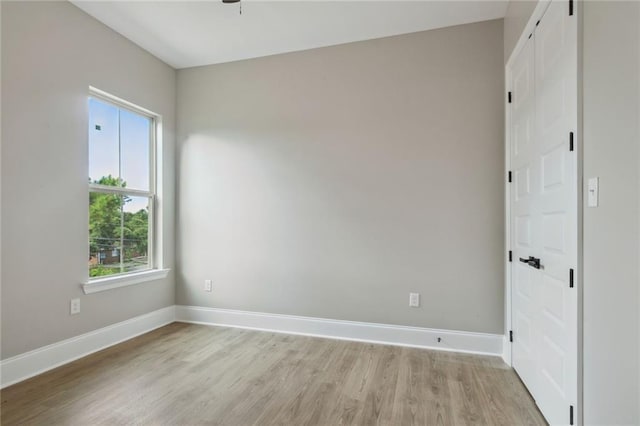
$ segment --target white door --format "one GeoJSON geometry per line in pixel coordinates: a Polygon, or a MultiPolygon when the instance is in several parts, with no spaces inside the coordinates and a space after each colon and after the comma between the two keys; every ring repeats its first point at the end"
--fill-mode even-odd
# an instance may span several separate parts
{"type": "Polygon", "coordinates": [[[577,290],[575,286],[577,261],[577,161],[575,142],[575,134],[577,126],[577,17],[569,15],[568,1],[552,1],[535,32],[536,144],[539,148],[540,178],[541,187],[538,199],[540,219],[541,245],[537,249],[542,265],[540,271],[541,312],[538,320],[540,337],[539,346],[539,394],[535,397],[541,410],[551,424],[569,424],[570,406],[574,406],[577,398],[577,290]],[[575,283],[571,288],[571,274],[575,283]],[[571,145],[572,137],[574,141],[573,152],[571,145]]]}
{"type": "Polygon", "coordinates": [[[529,389],[544,416],[550,424],[576,424],[577,378],[577,257],[578,219],[576,135],[577,121],[577,24],[575,15],[570,15],[568,0],[554,0],[550,4],[529,41],[513,66],[513,92],[511,144],[514,185],[511,191],[514,262],[512,270],[512,321],[514,336],[512,352],[514,366],[529,389]],[[518,68],[530,71],[533,62],[533,83],[526,83],[533,87],[532,111],[518,105],[518,68]],[[526,150],[518,133],[524,122],[533,130],[528,136],[526,150]]]}
{"type": "Polygon", "coordinates": [[[537,153],[534,137],[535,131],[535,85],[534,48],[533,39],[529,39],[514,62],[512,71],[511,142],[511,171],[512,175],[511,206],[512,249],[515,256],[512,268],[512,324],[515,337],[512,348],[512,364],[533,395],[537,385],[537,359],[536,310],[539,305],[536,280],[537,276],[536,271],[528,265],[519,261],[520,257],[526,259],[530,256],[537,255],[536,248],[540,243],[534,240],[539,237],[539,233],[534,232],[534,220],[537,216],[535,211],[539,184],[539,166],[535,164],[537,153]]]}

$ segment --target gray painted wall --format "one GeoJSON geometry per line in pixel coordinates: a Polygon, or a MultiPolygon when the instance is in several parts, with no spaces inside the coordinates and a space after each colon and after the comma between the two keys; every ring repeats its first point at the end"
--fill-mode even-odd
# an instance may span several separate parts
{"type": "Polygon", "coordinates": [[[512,0],[509,3],[504,20],[504,61],[507,62],[520,37],[538,2],[537,0],[512,0]]]}
{"type": "Polygon", "coordinates": [[[639,228],[640,212],[639,208],[640,82],[640,2],[602,2],[588,1],[582,3],[583,14],[584,178],[600,176],[600,207],[584,209],[584,407],[586,424],[619,424],[640,425],[640,317],[639,228]]]}
{"type": "Polygon", "coordinates": [[[486,22],[232,63],[178,71],[178,254],[177,302],[181,304],[503,334],[504,193],[503,104],[503,20],[486,22]],[[421,292],[423,305],[417,309],[407,307],[410,291],[421,292]],[[204,279],[213,279],[214,292],[203,292],[204,279]]]}
{"type": "MultiPolygon", "coordinates": [[[[173,304],[175,292],[173,274],[164,280],[85,296],[79,286],[87,277],[88,199],[87,95],[89,84],[162,114],[164,118],[164,155],[168,160],[164,172],[164,217],[173,218],[175,99],[175,71],[160,61],[67,2],[2,2],[2,234],[2,359],[173,304]],[[69,316],[69,300],[75,297],[81,297],[82,313],[69,316]]],[[[167,220],[163,230],[165,237],[164,255],[168,266],[173,266],[173,220],[167,220]]]]}

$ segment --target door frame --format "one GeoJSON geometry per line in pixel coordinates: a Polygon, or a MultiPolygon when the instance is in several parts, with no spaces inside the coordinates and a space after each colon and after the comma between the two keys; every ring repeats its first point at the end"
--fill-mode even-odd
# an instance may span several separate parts
{"type": "MultiPolygon", "coordinates": [[[[577,396],[575,414],[575,425],[583,425],[583,270],[583,214],[584,198],[582,132],[583,127],[582,112],[583,81],[582,68],[582,6],[580,0],[574,0],[574,10],[577,20],[577,124],[575,141],[577,184],[577,260],[575,282],[577,294],[577,396]]],[[[511,83],[513,63],[534,30],[538,21],[543,17],[552,0],[539,0],[505,65],[504,95],[505,125],[505,168],[504,172],[505,192],[505,256],[504,269],[505,285],[504,292],[505,298],[503,359],[512,368],[512,344],[510,340],[510,330],[512,330],[512,263],[509,259],[512,232],[510,219],[511,209],[510,203],[512,186],[508,178],[511,167],[511,134],[510,130],[511,114],[508,95],[512,90],[511,83]]]]}

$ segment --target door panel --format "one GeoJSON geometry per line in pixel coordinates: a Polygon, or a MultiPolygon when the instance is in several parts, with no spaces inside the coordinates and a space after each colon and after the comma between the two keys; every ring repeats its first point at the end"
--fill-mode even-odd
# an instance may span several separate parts
{"type": "Polygon", "coordinates": [[[537,294],[535,287],[536,277],[529,266],[518,261],[518,256],[525,258],[532,255],[536,244],[534,198],[539,180],[537,174],[535,163],[534,126],[535,122],[534,85],[534,47],[530,39],[515,60],[513,70],[513,102],[511,118],[512,133],[511,145],[511,161],[513,177],[511,196],[511,213],[512,245],[515,256],[512,271],[512,305],[513,331],[517,337],[514,341],[512,349],[512,364],[529,389],[535,389],[537,385],[537,349],[535,325],[535,310],[537,294]]]}
{"type": "Polygon", "coordinates": [[[535,130],[536,143],[539,147],[542,166],[541,175],[543,182],[537,203],[540,207],[542,243],[538,250],[542,263],[540,271],[542,296],[537,326],[540,336],[539,371],[539,393],[535,398],[542,412],[551,424],[567,424],[569,420],[569,406],[574,405],[577,397],[577,291],[569,287],[570,269],[575,269],[577,261],[577,176],[575,152],[569,151],[569,134],[577,127],[577,20],[568,14],[568,5],[566,1],[552,1],[535,32],[535,51],[536,63],[535,76],[537,120],[535,130]]]}

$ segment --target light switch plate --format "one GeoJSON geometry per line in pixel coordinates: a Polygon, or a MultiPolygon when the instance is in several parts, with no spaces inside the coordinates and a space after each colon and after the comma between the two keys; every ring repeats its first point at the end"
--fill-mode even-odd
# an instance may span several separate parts
{"type": "Polygon", "coordinates": [[[595,177],[588,179],[587,192],[587,203],[588,207],[598,207],[599,203],[599,177],[595,177]]]}

